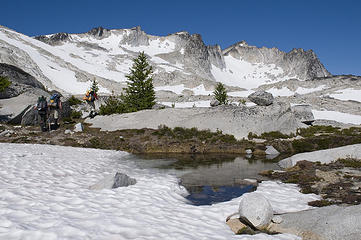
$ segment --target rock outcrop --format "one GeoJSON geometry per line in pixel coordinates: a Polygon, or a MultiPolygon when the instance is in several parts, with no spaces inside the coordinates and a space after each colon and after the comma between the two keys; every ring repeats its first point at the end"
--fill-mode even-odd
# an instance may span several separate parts
{"type": "Polygon", "coordinates": [[[256,91],[248,96],[248,99],[252,102],[260,106],[268,106],[272,104],[274,100],[274,98],[272,94],[264,91],[256,91]]]}
{"type": "Polygon", "coordinates": [[[359,240],[361,235],[361,207],[360,205],[344,207],[346,206],[329,206],[310,210],[293,213],[283,214],[282,217],[283,221],[279,223],[271,223],[267,230],[283,233],[295,234],[305,240],[342,240],[346,239],[351,240],[359,240]]]}
{"type": "Polygon", "coordinates": [[[253,46],[248,45],[244,40],[231,46],[222,51],[224,56],[230,55],[237,58],[240,58],[251,63],[255,63],[274,64],[279,67],[281,67],[284,71],[289,73],[289,75],[293,75],[298,78],[303,80],[316,78],[317,77],[325,77],[332,76],[326,69],[323,65],[319,60],[316,55],[312,50],[305,51],[302,49],[294,49],[287,53],[280,50],[276,48],[268,48],[264,47],[260,48],[253,46]]]}
{"type": "Polygon", "coordinates": [[[21,69],[15,66],[3,63],[0,63],[0,76],[2,76],[6,77],[10,80],[12,84],[2,92],[0,92],[0,99],[15,97],[26,91],[28,91],[32,89],[33,88],[38,88],[44,90],[45,90],[44,86],[35,78],[21,69]]]}
{"type": "Polygon", "coordinates": [[[297,128],[306,126],[295,118],[290,105],[282,102],[276,102],[271,105],[266,107],[262,106],[252,106],[254,107],[224,105],[210,108],[192,108],[178,109],[172,108],[157,110],[149,110],[126,114],[106,116],[99,116],[93,119],[87,119],[86,122],[94,125],[91,126],[105,130],[112,131],[120,129],[133,129],[150,128],[157,129],[161,124],[172,128],[177,127],[182,127],[189,128],[196,127],[199,129],[209,129],[212,131],[222,130],[223,133],[233,135],[239,139],[246,138],[250,132],[260,134],[264,132],[277,131],[288,134],[292,132],[296,132],[297,128]]]}

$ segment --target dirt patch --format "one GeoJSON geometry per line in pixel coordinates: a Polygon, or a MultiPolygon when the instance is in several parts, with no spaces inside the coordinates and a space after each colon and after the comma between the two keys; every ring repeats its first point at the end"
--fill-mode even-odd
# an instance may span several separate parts
{"type": "Polygon", "coordinates": [[[359,167],[361,160],[353,159],[339,159],[338,161],[328,164],[322,164],[318,162],[300,161],[295,166],[284,171],[275,171],[271,170],[260,173],[262,175],[274,179],[278,179],[287,183],[295,183],[299,185],[302,193],[314,193],[322,196],[323,200],[310,202],[309,205],[314,206],[324,206],[332,204],[351,204],[353,205],[361,203],[361,170],[359,167]]]}

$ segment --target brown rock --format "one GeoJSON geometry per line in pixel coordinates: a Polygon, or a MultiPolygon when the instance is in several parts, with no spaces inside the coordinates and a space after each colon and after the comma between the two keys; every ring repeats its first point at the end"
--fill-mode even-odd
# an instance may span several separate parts
{"type": "Polygon", "coordinates": [[[235,234],[254,234],[254,232],[251,228],[244,224],[237,218],[233,219],[231,219],[226,222],[226,223],[231,229],[235,234]]]}

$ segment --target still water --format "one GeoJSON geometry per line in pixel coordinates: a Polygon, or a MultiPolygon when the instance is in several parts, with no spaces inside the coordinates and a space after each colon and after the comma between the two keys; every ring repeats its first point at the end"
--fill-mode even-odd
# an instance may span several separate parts
{"type": "Polygon", "coordinates": [[[174,173],[180,179],[180,183],[188,190],[189,194],[186,198],[194,205],[209,205],[214,203],[227,201],[240,196],[247,192],[254,191],[255,187],[251,185],[244,185],[240,184],[242,179],[259,179],[263,177],[257,174],[268,169],[279,169],[277,163],[279,158],[271,160],[263,158],[263,159],[248,158],[238,155],[220,155],[210,154],[204,155],[174,154],[172,155],[138,155],[134,157],[138,166],[142,168],[155,168],[174,173]]]}

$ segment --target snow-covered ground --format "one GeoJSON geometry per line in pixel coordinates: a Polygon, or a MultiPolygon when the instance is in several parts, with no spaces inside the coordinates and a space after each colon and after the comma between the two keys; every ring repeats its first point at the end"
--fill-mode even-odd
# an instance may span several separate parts
{"type": "Polygon", "coordinates": [[[361,124],[361,115],[357,115],[345,113],[334,111],[325,111],[327,110],[322,111],[316,110],[312,110],[312,112],[314,116],[315,119],[318,119],[331,120],[343,123],[354,124],[358,125],[361,124]]]}
{"type": "MultiPolygon", "coordinates": [[[[173,175],[152,169],[142,169],[136,166],[133,161],[127,159],[128,154],[123,152],[44,145],[0,144],[0,239],[218,239],[300,239],[295,236],[286,234],[269,236],[265,234],[260,234],[253,236],[235,236],[225,223],[225,218],[230,214],[236,211],[241,197],[230,201],[209,206],[196,206],[188,204],[184,197],[187,193],[185,189],[178,185],[178,179],[173,175]],[[138,180],[136,184],[125,188],[96,190],[90,190],[89,187],[114,171],[120,171],[138,180]]],[[[298,211],[304,209],[308,209],[307,202],[319,198],[315,195],[305,195],[300,193],[295,185],[272,182],[262,182],[257,191],[270,200],[271,204],[276,212],[298,211]]]]}
{"type": "Polygon", "coordinates": [[[330,94],[330,97],[334,97],[333,98],[346,101],[351,100],[359,102],[361,102],[361,90],[351,89],[353,88],[348,88],[335,92],[334,94],[330,94]]]}

